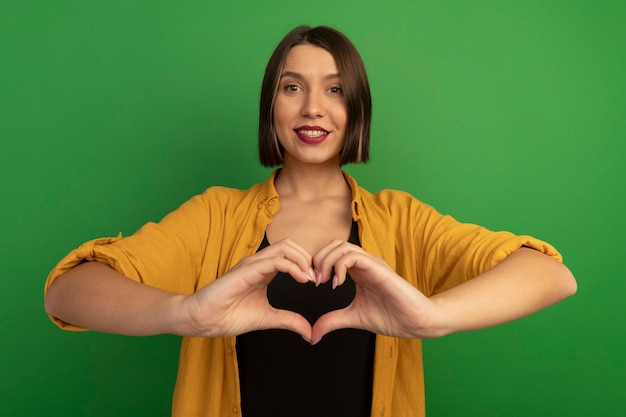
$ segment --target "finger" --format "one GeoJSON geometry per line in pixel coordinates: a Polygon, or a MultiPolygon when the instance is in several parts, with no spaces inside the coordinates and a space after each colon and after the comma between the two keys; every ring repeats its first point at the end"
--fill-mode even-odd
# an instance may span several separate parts
{"type": "Polygon", "coordinates": [[[316,321],[311,330],[311,342],[313,345],[317,343],[327,334],[336,330],[350,328],[360,329],[361,327],[359,320],[353,312],[350,306],[346,307],[347,308],[332,311],[323,315],[316,321]]]}
{"type": "Polygon", "coordinates": [[[303,283],[311,282],[312,278],[310,269],[303,271],[300,266],[288,259],[278,256],[268,258],[263,258],[245,266],[237,271],[249,285],[268,284],[275,276],[279,272],[287,273],[298,282],[303,283]]]}
{"type": "Polygon", "coordinates": [[[345,281],[349,272],[351,277],[359,286],[372,288],[380,285],[392,276],[398,276],[383,260],[364,251],[351,251],[335,261],[335,274],[337,278],[334,280],[337,286],[342,285],[345,281]]]}
{"type": "Polygon", "coordinates": [[[331,277],[331,272],[338,259],[353,251],[361,251],[361,248],[351,243],[337,240],[331,242],[319,251],[313,258],[313,265],[317,273],[316,277],[319,283],[326,283],[331,277]]]}
{"type": "Polygon", "coordinates": [[[330,276],[332,268],[332,261],[325,262],[326,257],[344,242],[339,240],[333,240],[320,249],[314,256],[312,260],[316,278],[316,285],[320,285],[322,283],[327,282],[330,276]]]}
{"type": "Polygon", "coordinates": [[[363,273],[366,269],[370,270],[377,265],[375,265],[370,255],[363,251],[349,250],[334,261],[334,275],[332,279],[332,283],[333,289],[344,284],[347,278],[348,271],[352,270],[355,282],[362,282],[368,277],[372,276],[372,273],[363,273]],[[355,274],[356,271],[360,272],[355,274]]]}
{"type": "Polygon", "coordinates": [[[311,343],[312,336],[311,331],[312,329],[310,324],[304,317],[297,313],[291,311],[279,309],[272,309],[267,315],[267,319],[264,324],[264,329],[280,329],[289,330],[299,334],[308,342],[311,343]]]}
{"type": "Polygon", "coordinates": [[[318,264],[329,254],[335,250],[336,248],[347,242],[335,239],[331,241],[320,249],[313,257],[313,263],[318,264]]]}
{"type": "Polygon", "coordinates": [[[347,278],[347,271],[353,267],[357,264],[359,255],[363,256],[362,254],[358,254],[355,252],[350,252],[336,260],[334,264],[334,275],[332,279],[332,288],[334,289],[339,286],[343,285],[347,278]]]}
{"type": "Polygon", "coordinates": [[[302,256],[302,258],[307,260],[307,264],[311,264],[311,255],[301,246],[291,239],[286,238],[272,244],[267,248],[278,249],[284,249],[289,250],[289,253],[296,253],[302,256]]]}
{"type": "Polygon", "coordinates": [[[241,260],[238,265],[252,262],[255,260],[276,256],[282,256],[290,259],[304,267],[309,267],[312,263],[312,258],[310,254],[299,245],[290,239],[284,239],[282,240],[270,245],[255,253],[241,260]]]}
{"type": "Polygon", "coordinates": [[[276,256],[278,255],[290,260],[298,265],[302,270],[310,275],[311,281],[315,281],[315,275],[312,268],[312,257],[307,251],[291,239],[284,239],[273,244],[258,253],[264,252],[264,256],[276,256]]]}

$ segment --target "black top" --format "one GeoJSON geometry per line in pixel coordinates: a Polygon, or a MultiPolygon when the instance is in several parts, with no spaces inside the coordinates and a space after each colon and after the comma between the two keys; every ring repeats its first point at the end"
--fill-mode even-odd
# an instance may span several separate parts
{"type": "MultiPolygon", "coordinates": [[[[371,410],[375,334],[364,330],[344,329],[327,334],[318,344],[311,346],[298,334],[285,330],[273,330],[255,331],[238,336],[236,345],[238,358],[243,417],[340,417],[369,417],[371,410]]],[[[312,283],[300,284],[287,274],[279,273],[269,285],[267,291],[269,303],[274,307],[298,312],[312,324],[324,313],[348,306],[355,296],[355,284],[349,276],[343,285],[333,290],[331,281],[317,287],[312,283]]],[[[360,245],[356,224],[354,222],[349,242],[360,245]]],[[[258,250],[265,248],[269,243],[266,237],[258,250]]]]}

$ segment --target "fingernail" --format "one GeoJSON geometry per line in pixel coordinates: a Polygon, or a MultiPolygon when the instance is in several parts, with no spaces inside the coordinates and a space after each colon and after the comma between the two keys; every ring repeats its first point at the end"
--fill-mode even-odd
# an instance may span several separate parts
{"type": "Polygon", "coordinates": [[[309,280],[314,283],[316,283],[316,274],[313,269],[314,268],[309,268],[308,273],[309,280]]]}
{"type": "Polygon", "coordinates": [[[332,288],[333,290],[336,289],[336,288],[338,284],[338,279],[337,275],[335,275],[332,280],[332,288]]]}
{"type": "Polygon", "coordinates": [[[322,272],[318,270],[316,270],[316,286],[319,286],[321,284],[322,276],[322,272]]]}

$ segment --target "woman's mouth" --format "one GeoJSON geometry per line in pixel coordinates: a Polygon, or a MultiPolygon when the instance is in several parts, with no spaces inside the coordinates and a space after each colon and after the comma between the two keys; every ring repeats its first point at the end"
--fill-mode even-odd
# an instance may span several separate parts
{"type": "Polygon", "coordinates": [[[330,132],[329,132],[322,128],[317,126],[302,126],[300,127],[294,130],[294,131],[299,139],[303,142],[307,144],[318,144],[324,141],[328,136],[330,132]]]}

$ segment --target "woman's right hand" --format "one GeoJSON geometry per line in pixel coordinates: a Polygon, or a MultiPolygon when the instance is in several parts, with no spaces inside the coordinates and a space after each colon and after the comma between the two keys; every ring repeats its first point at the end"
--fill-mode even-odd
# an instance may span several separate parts
{"type": "Polygon", "coordinates": [[[179,333],[186,336],[199,337],[223,337],[234,336],[256,330],[273,329],[286,329],[298,333],[307,341],[311,341],[311,326],[305,318],[295,312],[273,308],[267,300],[267,286],[279,271],[287,273],[299,283],[315,282],[315,275],[312,266],[312,258],[305,250],[290,239],[286,239],[275,243],[260,251],[242,260],[224,275],[204,287],[192,295],[185,297],[183,304],[183,324],[179,333]]]}

